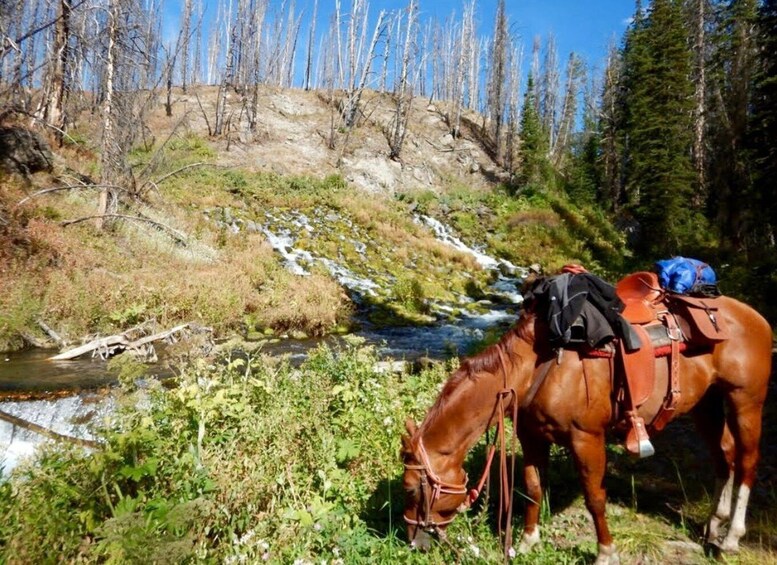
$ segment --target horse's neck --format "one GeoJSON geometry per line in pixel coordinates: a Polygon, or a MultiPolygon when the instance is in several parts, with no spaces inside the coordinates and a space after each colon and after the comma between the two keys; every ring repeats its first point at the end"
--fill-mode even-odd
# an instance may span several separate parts
{"type": "Polygon", "coordinates": [[[428,454],[433,459],[441,460],[444,465],[452,468],[461,466],[468,452],[485,432],[494,413],[499,386],[489,383],[467,382],[463,390],[457,391],[456,397],[449,399],[433,418],[421,426],[421,436],[428,454]]]}

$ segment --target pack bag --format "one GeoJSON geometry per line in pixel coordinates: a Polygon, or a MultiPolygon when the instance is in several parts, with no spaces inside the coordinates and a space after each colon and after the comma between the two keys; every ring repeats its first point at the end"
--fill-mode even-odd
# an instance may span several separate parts
{"type": "Polygon", "coordinates": [[[706,296],[718,296],[720,293],[717,286],[717,278],[713,269],[707,264],[699,260],[677,256],[670,259],[661,260],[656,262],[656,269],[661,287],[671,292],[679,294],[698,294],[706,296]]]}

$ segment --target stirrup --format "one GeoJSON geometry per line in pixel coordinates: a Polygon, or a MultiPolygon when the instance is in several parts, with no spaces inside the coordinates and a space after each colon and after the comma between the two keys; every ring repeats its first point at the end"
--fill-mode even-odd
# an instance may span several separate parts
{"type": "Polygon", "coordinates": [[[643,418],[633,415],[629,417],[630,427],[625,440],[625,446],[628,452],[641,458],[645,458],[654,455],[655,450],[650,440],[646,430],[643,418]]]}

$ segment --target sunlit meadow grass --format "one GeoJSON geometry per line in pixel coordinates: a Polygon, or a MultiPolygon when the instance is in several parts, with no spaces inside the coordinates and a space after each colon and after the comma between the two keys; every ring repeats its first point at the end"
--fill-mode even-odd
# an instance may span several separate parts
{"type": "MultiPolygon", "coordinates": [[[[300,368],[261,354],[228,353],[213,362],[197,361],[182,368],[181,375],[164,387],[153,383],[134,393],[131,379],[122,379],[125,393],[117,394],[121,408],[114,422],[100,433],[104,446],[90,455],[78,449],[51,445],[35,461],[16,470],[10,481],[0,483],[0,557],[10,563],[70,562],[369,563],[481,563],[502,561],[502,545],[496,533],[495,492],[488,507],[479,505],[457,518],[449,528],[447,542],[438,541],[426,555],[409,549],[401,516],[403,501],[399,448],[405,415],[420,421],[456,363],[435,366],[416,374],[387,374],[376,371],[376,352],[355,342],[337,350],[320,348],[300,368]]],[[[624,504],[617,488],[607,513],[624,563],[713,563],[695,544],[700,534],[670,514],[641,509],[656,496],[636,483],[635,500],[624,504]]],[[[514,563],[591,563],[596,555],[596,544],[591,519],[583,505],[574,468],[565,449],[553,449],[547,497],[542,515],[543,542],[528,555],[514,557],[514,563]]],[[[768,533],[773,524],[769,508],[755,507],[751,515],[751,530],[741,554],[725,561],[742,564],[775,562],[768,533]]],[[[471,476],[477,476],[483,463],[483,445],[477,445],[467,463],[471,476]]],[[[514,536],[520,536],[522,495],[517,488],[514,536]]],[[[710,505],[702,498],[697,511],[704,517],[710,505]]],[[[121,371],[135,374],[124,362],[121,371]]]]}

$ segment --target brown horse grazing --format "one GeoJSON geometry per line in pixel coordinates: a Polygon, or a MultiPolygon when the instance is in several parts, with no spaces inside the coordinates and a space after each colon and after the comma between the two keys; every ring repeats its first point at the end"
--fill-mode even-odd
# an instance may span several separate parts
{"type": "MultiPolygon", "coordinates": [[[[620,562],[605,518],[605,490],[602,485],[606,466],[605,433],[613,423],[611,360],[581,357],[570,349],[539,378],[540,370],[553,355],[546,338],[547,324],[532,314],[526,314],[497,344],[467,361],[451,376],[420,427],[407,421],[408,436],[403,436],[404,484],[407,493],[404,517],[408,525],[408,537],[415,546],[428,547],[428,532],[441,533],[461,508],[468,506],[467,477],[462,467],[466,454],[482,434],[506,413],[516,408],[516,426],[524,457],[524,482],[528,500],[518,552],[528,552],[540,539],[538,522],[542,489],[539,472],[547,463],[551,443],[569,447],[581,479],[587,509],[593,516],[598,542],[597,565],[610,565],[620,562]]],[[[758,461],[762,411],[771,369],[772,334],[768,323],[753,309],[731,298],[720,297],[718,314],[727,323],[730,337],[703,353],[681,355],[679,362],[680,399],[673,416],[691,411],[698,429],[711,449],[717,480],[716,494],[707,527],[706,541],[717,544],[723,551],[737,551],[740,538],[745,534],[745,515],[758,461]],[[722,524],[728,520],[729,525],[723,536],[722,524]]],[[[669,374],[666,359],[656,359],[657,389],[638,411],[647,423],[656,414],[664,398],[669,374]]]]}

